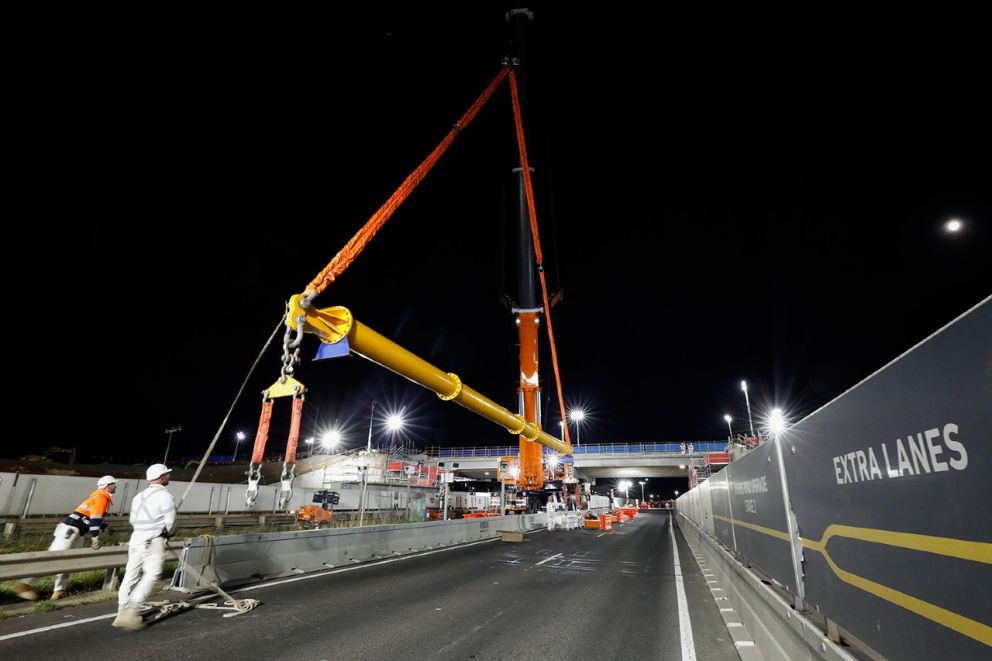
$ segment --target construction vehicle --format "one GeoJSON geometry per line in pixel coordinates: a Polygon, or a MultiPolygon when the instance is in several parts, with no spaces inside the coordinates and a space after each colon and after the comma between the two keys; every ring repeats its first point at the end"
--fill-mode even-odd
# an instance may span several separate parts
{"type": "Polygon", "coordinates": [[[76,452],[76,447],[72,448],[50,447],[39,455],[29,455],[22,457],[22,460],[28,461],[39,462],[49,461],[56,462],[52,455],[66,455],[67,463],[71,465],[75,464],[76,452]]]}
{"type": "Polygon", "coordinates": [[[340,497],[338,491],[320,490],[314,493],[313,502],[318,504],[301,506],[296,513],[297,526],[302,529],[328,529],[333,519],[333,510],[331,506],[338,504],[340,497]]]}
{"type": "MultiPolygon", "coordinates": [[[[313,334],[321,341],[315,358],[320,361],[355,354],[380,365],[434,392],[441,400],[457,404],[497,424],[518,438],[517,474],[513,481],[517,499],[524,498],[527,512],[539,512],[546,499],[543,447],[554,451],[564,472],[560,487],[567,501],[568,485],[579,486],[571,476],[572,451],[567,424],[562,428],[563,440],[544,431],[540,407],[539,364],[539,329],[547,329],[560,417],[566,419],[565,403],[552,327],[551,308],[560,298],[560,292],[548,293],[534,201],[534,190],[527,150],[518,76],[523,74],[521,47],[530,12],[522,10],[507,14],[514,36],[500,71],[439,144],[433,150],[368,221],[302,291],[289,297],[286,315],[281,374],[278,381],[263,393],[263,406],[249,470],[246,502],[251,506],[257,496],[261,465],[272,413],[272,401],[278,397],[293,397],[293,407],[283,471],[280,507],[290,500],[305,387],[293,378],[296,365],[301,362],[300,349],[304,335],[313,334]],[[505,297],[516,326],[519,348],[520,376],[516,412],[501,406],[465,384],[457,374],[440,369],[356,320],[344,306],[316,307],[315,298],[336,281],[431,170],[457,136],[462,133],[504,80],[509,84],[520,165],[513,169],[519,203],[514,206],[517,244],[516,292],[505,297]]],[[[507,487],[508,478],[499,480],[507,487]]]]}

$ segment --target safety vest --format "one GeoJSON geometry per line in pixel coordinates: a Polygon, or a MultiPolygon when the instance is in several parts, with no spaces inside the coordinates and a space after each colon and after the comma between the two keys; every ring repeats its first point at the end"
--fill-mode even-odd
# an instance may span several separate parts
{"type": "Polygon", "coordinates": [[[91,494],[62,522],[77,529],[80,535],[84,535],[88,532],[94,537],[98,536],[102,519],[112,505],[111,494],[101,487],[91,494]]]}

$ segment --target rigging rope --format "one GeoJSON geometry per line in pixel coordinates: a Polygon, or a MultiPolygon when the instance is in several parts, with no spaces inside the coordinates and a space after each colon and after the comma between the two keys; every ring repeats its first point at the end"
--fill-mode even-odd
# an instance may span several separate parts
{"type": "Polygon", "coordinates": [[[474,118],[509,72],[509,65],[502,68],[493,80],[425,160],[416,168],[390,197],[372,216],[366,223],[309,284],[304,297],[308,302],[318,295],[345,271],[391,216],[396,209],[405,201],[433,167],[458,135],[474,118]]]}
{"type": "MultiPolygon", "coordinates": [[[[561,419],[566,420],[564,400],[550,311],[550,306],[539,237],[532,180],[526,147],[520,102],[515,73],[511,69],[509,78],[518,146],[520,154],[521,168],[524,177],[525,189],[536,262],[541,284],[543,301],[553,365],[555,374],[561,419]]],[[[565,443],[571,445],[568,424],[563,424],[562,429],[565,443]]]]}
{"type": "Polygon", "coordinates": [[[182,505],[203,469],[229,419],[232,412],[239,400],[248,382],[261,360],[263,356],[280,330],[283,326],[283,322],[281,318],[279,323],[268,340],[263,347],[242,383],[236,396],[209,446],[199,464],[190,482],[176,505],[176,512],[180,510],[182,505]]]}

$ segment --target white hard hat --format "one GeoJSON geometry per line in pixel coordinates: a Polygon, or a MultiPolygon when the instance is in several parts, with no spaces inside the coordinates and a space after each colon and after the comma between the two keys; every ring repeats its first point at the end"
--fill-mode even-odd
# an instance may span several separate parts
{"type": "Polygon", "coordinates": [[[99,479],[97,484],[98,488],[103,488],[112,484],[114,484],[118,481],[111,475],[105,475],[99,479]]]}
{"type": "Polygon", "coordinates": [[[151,481],[155,480],[164,475],[172,472],[169,468],[163,464],[154,464],[147,469],[146,474],[146,480],[151,481]]]}

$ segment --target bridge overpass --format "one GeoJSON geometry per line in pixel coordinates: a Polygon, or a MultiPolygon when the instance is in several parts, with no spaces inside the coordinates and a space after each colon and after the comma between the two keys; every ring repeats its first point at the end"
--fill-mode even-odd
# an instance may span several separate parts
{"type": "MultiPolygon", "coordinates": [[[[727,450],[727,442],[704,442],[691,444],[648,442],[644,443],[605,443],[587,444],[573,447],[575,475],[580,479],[592,481],[608,478],[641,477],[686,477],[689,461],[693,458],[702,459],[707,452],[722,452],[727,450]]],[[[500,456],[516,456],[519,449],[515,446],[481,447],[442,448],[439,452],[439,461],[458,463],[457,476],[479,479],[493,479],[500,456]]]]}

